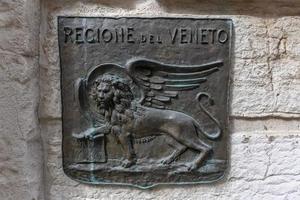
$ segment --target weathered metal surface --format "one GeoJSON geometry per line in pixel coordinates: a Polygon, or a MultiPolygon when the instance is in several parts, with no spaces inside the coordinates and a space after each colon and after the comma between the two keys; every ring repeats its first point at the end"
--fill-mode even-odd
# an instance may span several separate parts
{"type": "Polygon", "coordinates": [[[139,186],[144,188],[159,184],[200,183],[218,180],[224,175],[227,164],[228,114],[227,102],[228,98],[228,86],[230,63],[230,51],[232,39],[232,20],[220,19],[160,18],[108,18],[58,17],[58,26],[61,69],[61,81],[63,114],[63,166],[66,174],[76,180],[96,184],[122,184],[139,186]]]}

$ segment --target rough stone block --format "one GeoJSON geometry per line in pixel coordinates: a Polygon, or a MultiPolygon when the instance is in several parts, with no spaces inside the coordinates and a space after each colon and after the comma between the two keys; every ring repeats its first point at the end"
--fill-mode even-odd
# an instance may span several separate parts
{"type": "MultiPolygon", "coordinates": [[[[57,200],[64,199],[150,199],[154,198],[165,199],[245,199],[291,199],[300,195],[299,190],[300,177],[299,164],[300,160],[299,155],[300,143],[299,131],[289,136],[281,136],[281,133],[267,131],[254,133],[244,132],[235,133],[231,135],[231,142],[232,146],[230,152],[231,158],[230,167],[226,176],[222,182],[205,185],[161,187],[150,190],[143,190],[127,187],[99,186],[90,186],[78,183],[65,176],[62,171],[61,164],[61,152],[56,148],[60,148],[59,143],[52,144],[48,144],[47,167],[47,179],[51,181],[51,187],[48,188],[49,199],[53,199],[57,200]]],[[[59,141],[60,129],[59,121],[46,123],[53,126],[46,135],[56,138],[55,141],[59,141]]]]}

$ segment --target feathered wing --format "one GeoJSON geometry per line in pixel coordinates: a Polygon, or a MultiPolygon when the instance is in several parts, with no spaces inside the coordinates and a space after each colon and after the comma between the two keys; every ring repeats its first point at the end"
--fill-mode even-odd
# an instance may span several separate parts
{"type": "Polygon", "coordinates": [[[223,65],[223,61],[218,61],[204,64],[200,65],[176,65],[164,64],[159,62],[146,59],[134,59],[127,63],[126,68],[129,75],[141,88],[143,90],[143,94],[140,100],[140,104],[147,106],[161,109],[165,109],[168,103],[171,103],[172,99],[177,97],[179,91],[190,90],[194,89],[200,86],[201,83],[208,81],[206,77],[218,71],[221,66],[223,65]]]}

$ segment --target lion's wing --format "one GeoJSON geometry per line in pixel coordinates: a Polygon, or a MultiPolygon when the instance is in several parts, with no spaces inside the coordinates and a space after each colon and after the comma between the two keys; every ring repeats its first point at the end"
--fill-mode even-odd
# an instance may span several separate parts
{"type": "Polygon", "coordinates": [[[164,64],[159,62],[146,59],[135,59],[128,62],[126,66],[126,69],[129,75],[141,88],[143,92],[143,95],[141,99],[141,104],[146,106],[163,109],[166,108],[166,105],[171,102],[172,99],[177,97],[179,91],[190,90],[194,89],[200,86],[200,84],[206,81],[208,79],[206,77],[211,74],[218,71],[221,66],[223,65],[223,61],[218,61],[201,65],[192,65],[188,66],[180,65],[174,65],[164,64]]]}

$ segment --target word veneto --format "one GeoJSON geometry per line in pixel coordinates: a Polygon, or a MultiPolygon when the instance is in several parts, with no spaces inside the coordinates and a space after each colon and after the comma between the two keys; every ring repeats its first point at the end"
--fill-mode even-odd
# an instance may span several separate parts
{"type": "Polygon", "coordinates": [[[167,34],[159,33],[155,34],[145,33],[140,33],[132,27],[120,28],[108,29],[75,27],[75,28],[68,27],[64,27],[64,43],[72,43],[76,44],[89,43],[91,44],[96,43],[130,43],[134,44],[137,43],[144,44],[142,43],[153,44],[160,44],[164,43],[177,44],[224,44],[228,41],[229,37],[229,33],[223,29],[203,28],[176,28],[167,30],[167,34]]]}

